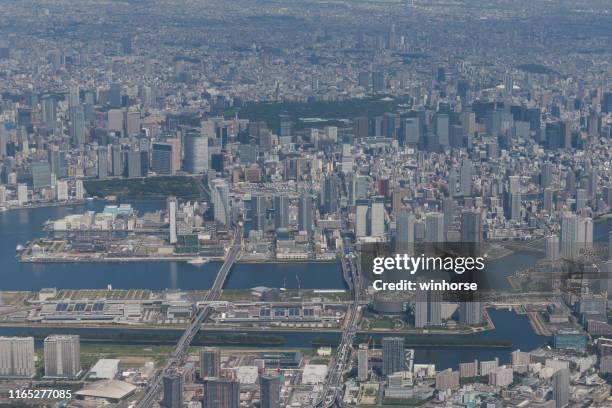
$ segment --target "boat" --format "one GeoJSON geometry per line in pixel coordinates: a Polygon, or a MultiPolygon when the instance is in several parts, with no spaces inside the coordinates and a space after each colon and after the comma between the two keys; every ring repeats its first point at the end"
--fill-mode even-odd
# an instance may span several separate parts
{"type": "Polygon", "coordinates": [[[188,264],[199,266],[205,264],[209,262],[209,260],[205,258],[201,257],[197,257],[187,261],[188,264]]]}
{"type": "Polygon", "coordinates": [[[24,246],[22,245],[17,245],[16,247],[16,251],[19,252],[21,252],[24,248],[24,246]]]}

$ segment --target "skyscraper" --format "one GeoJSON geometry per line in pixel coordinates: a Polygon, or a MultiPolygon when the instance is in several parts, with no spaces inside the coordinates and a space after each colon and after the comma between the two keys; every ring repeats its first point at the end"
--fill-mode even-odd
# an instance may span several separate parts
{"type": "Polygon", "coordinates": [[[18,202],[21,206],[22,205],[28,202],[28,193],[27,184],[23,183],[19,183],[17,187],[17,196],[18,202]]]}
{"type": "Polygon", "coordinates": [[[45,376],[47,377],[74,378],[81,372],[80,353],[80,339],[78,335],[50,335],[44,341],[44,354],[45,376]]]}
{"type": "Polygon", "coordinates": [[[187,134],[185,138],[184,155],[184,163],[185,171],[194,174],[206,173],[209,168],[209,138],[198,134],[187,134]]]}
{"type": "Polygon", "coordinates": [[[109,104],[111,108],[120,108],[122,105],[121,89],[121,85],[117,83],[112,83],[110,87],[108,94],[108,98],[109,104]]]}
{"type": "Polygon", "coordinates": [[[472,164],[470,160],[466,158],[464,158],[461,165],[460,172],[460,191],[463,196],[467,197],[471,196],[472,192],[472,164]]]}
{"type": "Polygon", "coordinates": [[[34,361],[35,360],[34,341],[33,337],[0,337],[0,377],[25,377],[29,378],[34,376],[36,372],[34,361]]]}
{"type": "Polygon", "coordinates": [[[581,254],[583,250],[591,246],[593,241],[593,222],[591,218],[585,217],[579,217],[572,213],[566,212],[562,215],[561,226],[561,256],[566,259],[577,259],[581,254]]]}
{"type": "Polygon", "coordinates": [[[435,121],[435,126],[436,134],[438,137],[438,142],[440,146],[445,147],[449,147],[449,116],[446,114],[436,114],[435,121]]]}
{"type": "Polygon", "coordinates": [[[205,347],[200,350],[200,378],[215,377],[220,377],[220,350],[217,348],[205,347]]]}
{"type": "Polygon", "coordinates": [[[441,324],[441,305],[442,297],[440,291],[417,291],[415,295],[415,305],[414,309],[415,327],[420,328],[431,326],[437,326],[441,324]]]}
{"type": "Polygon", "coordinates": [[[252,203],[252,207],[253,229],[260,231],[264,231],[266,227],[267,219],[268,201],[265,195],[259,194],[254,194],[251,199],[252,203]]]}
{"type": "Polygon", "coordinates": [[[167,209],[166,207],[169,223],[169,242],[174,245],[177,241],[177,224],[176,219],[177,205],[177,201],[175,197],[168,197],[167,200],[167,209]]]}
{"type": "Polygon", "coordinates": [[[460,323],[467,326],[478,325],[483,322],[482,305],[479,301],[475,300],[466,301],[460,302],[459,307],[459,311],[460,323]]]}
{"type": "Polygon", "coordinates": [[[407,254],[412,255],[414,251],[414,227],[415,219],[414,215],[406,212],[401,212],[397,215],[396,224],[396,253],[401,254],[407,254]]]}
{"type": "Polygon", "coordinates": [[[552,383],[553,381],[553,398],[555,402],[555,408],[566,408],[569,404],[569,398],[570,376],[569,369],[564,368],[557,371],[553,376],[552,383]]]}
{"type": "Polygon", "coordinates": [[[183,408],[183,378],[181,374],[177,372],[173,372],[163,376],[163,398],[160,405],[165,408],[183,408]]]}
{"type": "Polygon", "coordinates": [[[274,197],[274,212],[275,228],[284,228],[288,227],[289,223],[289,198],[285,195],[279,194],[274,197]]]}
{"type": "Polygon", "coordinates": [[[383,357],[383,375],[389,375],[395,372],[402,371],[405,369],[404,341],[404,337],[385,337],[382,339],[383,357]]]}
{"type": "Polygon", "coordinates": [[[203,408],[238,408],[240,404],[240,384],[241,383],[224,378],[210,378],[204,381],[204,389],[203,408]]]}
{"type": "Polygon", "coordinates": [[[309,234],[312,233],[313,227],[313,201],[309,191],[305,189],[300,196],[298,204],[298,225],[300,231],[307,231],[309,234]]]}
{"type": "Polygon", "coordinates": [[[41,102],[42,108],[42,120],[45,126],[50,127],[54,127],[56,123],[57,119],[57,105],[55,99],[51,97],[47,96],[48,97],[43,97],[41,102]]]}
{"type": "Polygon", "coordinates": [[[113,176],[124,176],[125,166],[124,154],[120,145],[112,145],[112,170],[113,176]]]}
{"type": "Polygon", "coordinates": [[[152,145],[151,170],[157,174],[165,175],[169,175],[174,174],[175,170],[173,166],[173,145],[166,143],[153,143],[152,145]]]}
{"type": "Polygon", "coordinates": [[[74,107],[80,104],[80,89],[78,85],[72,85],[74,86],[70,86],[69,90],[68,99],[69,107],[74,107]]]}
{"type": "Polygon", "coordinates": [[[576,192],[576,212],[579,213],[586,207],[587,201],[588,199],[587,194],[588,194],[586,189],[577,189],[576,192]]]}
{"type": "Polygon", "coordinates": [[[58,181],[56,185],[56,199],[59,201],[63,201],[68,200],[68,186],[67,181],[63,180],[64,181],[58,181]]]}
{"type": "Polygon", "coordinates": [[[358,379],[361,381],[366,381],[368,377],[368,344],[360,344],[357,352],[358,366],[358,379]]]}
{"type": "Polygon", "coordinates": [[[98,178],[101,179],[108,177],[109,173],[109,166],[108,149],[104,146],[100,146],[97,151],[98,165],[98,178]]]}
{"type": "Polygon", "coordinates": [[[75,182],[75,198],[78,200],[82,200],[84,199],[84,195],[85,193],[83,180],[79,179],[78,178],[75,182]]]}
{"type": "Polygon", "coordinates": [[[32,170],[33,186],[34,189],[39,189],[43,187],[47,187],[51,186],[51,172],[49,163],[45,161],[41,161],[39,162],[34,162],[31,166],[32,170]]]}
{"type": "Polygon", "coordinates": [[[384,202],[383,197],[374,197],[371,204],[370,223],[370,235],[374,237],[384,237],[385,233],[385,213],[384,202]]]}
{"type": "Polygon", "coordinates": [[[71,124],[70,125],[70,135],[73,146],[81,146],[87,142],[86,136],[85,121],[85,116],[83,106],[79,105],[77,106],[71,107],[69,112],[71,124]]]}
{"type": "Polygon", "coordinates": [[[230,208],[229,189],[227,181],[223,179],[215,179],[211,181],[211,193],[214,212],[214,220],[229,227],[231,218],[230,208]]]}
{"type": "Polygon", "coordinates": [[[0,122],[0,158],[6,157],[7,153],[7,147],[8,137],[7,132],[5,126],[3,122],[0,122]]]}
{"type": "Polygon", "coordinates": [[[148,155],[146,151],[133,150],[128,152],[128,177],[146,177],[148,170],[148,155]]]}
{"type": "Polygon", "coordinates": [[[425,238],[425,242],[432,243],[437,243],[444,242],[444,214],[436,212],[426,213],[425,221],[426,225],[425,238]]]}
{"type": "Polygon", "coordinates": [[[273,376],[269,375],[262,375],[260,379],[260,391],[261,399],[260,408],[281,408],[280,394],[281,388],[280,376],[276,375],[273,376]]]}
{"type": "Polygon", "coordinates": [[[369,201],[364,199],[356,201],[355,234],[357,238],[367,236],[368,225],[368,217],[369,201]]]}
{"type": "Polygon", "coordinates": [[[462,242],[479,243],[482,241],[482,223],[481,214],[479,210],[466,210],[462,212],[461,227],[461,238],[462,242]]]}
{"type": "Polygon", "coordinates": [[[338,211],[339,195],[339,191],[338,180],[336,175],[332,174],[333,175],[327,175],[324,180],[324,186],[323,190],[322,195],[323,210],[328,213],[334,213],[338,211]]]}

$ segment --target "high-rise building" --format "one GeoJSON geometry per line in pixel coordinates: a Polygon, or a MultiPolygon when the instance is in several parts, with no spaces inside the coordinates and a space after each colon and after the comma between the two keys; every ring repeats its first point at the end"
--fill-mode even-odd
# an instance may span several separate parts
{"type": "Polygon", "coordinates": [[[261,194],[253,194],[252,199],[253,229],[260,231],[264,231],[266,227],[267,222],[267,218],[268,202],[267,197],[261,194]]]}
{"type": "Polygon", "coordinates": [[[83,200],[84,198],[85,191],[84,190],[84,185],[83,180],[79,179],[75,181],[75,198],[78,200],[83,200]]]}
{"type": "Polygon", "coordinates": [[[575,214],[566,212],[562,215],[561,228],[561,254],[563,258],[568,259],[574,259],[576,252],[577,228],[578,219],[575,214]]]}
{"type": "Polygon", "coordinates": [[[460,378],[469,378],[476,377],[478,374],[478,360],[474,360],[474,361],[466,363],[460,363],[459,366],[459,372],[460,378]]]}
{"type": "Polygon", "coordinates": [[[444,226],[444,214],[436,212],[426,213],[425,222],[425,235],[425,242],[432,243],[439,243],[445,241],[444,226]]]}
{"type": "Polygon", "coordinates": [[[39,189],[43,187],[47,187],[51,186],[52,179],[50,166],[48,162],[44,161],[34,162],[31,166],[32,170],[33,188],[35,189],[39,189]]]}
{"type": "Polygon", "coordinates": [[[419,144],[420,138],[420,126],[418,118],[408,118],[403,121],[402,131],[400,134],[400,142],[404,145],[415,146],[419,144]]]}
{"type": "Polygon", "coordinates": [[[552,379],[553,387],[553,399],[555,402],[555,408],[566,408],[569,404],[569,398],[570,376],[569,369],[565,368],[559,370],[554,374],[552,379]]]}
{"type": "Polygon", "coordinates": [[[298,204],[298,226],[300,231],[306,231],[310,234],[313,230],[313,201],[309,190],[304,190],[300,196],[298,204]]]}
{"type": "Polygon", "coordinates": [[[462,212],[461,227],[461,236],[462,242],[479,243],[482,241],[482,222],[481,215],[480,211],[476,210],[466,210],[462,212]]]}
{"type": "Polygon", "coordinates": [[[371,73],[372,83],[372,87],[374,92],[384,92],[386,88],[386,83],[384,73],[379,71],[375,71],[371,73]]]}
{"type": "Polygon", "coordinates": [[[50,127],[50,128],[54,127],[57,121],[57,105],[56,101],[53,97],[47,96],[42,98],[41,102],[42,108],[42,120],[45,126],[50,127]]]}
{"type": "Polygon", "coordinates": [[[414,244],[415,240],[414,233],[414,229],[415,219],[414,215],[406,212],[401,212],[397,215],[396,222],[396,253],[401,254],[407,254],[412,255],[414,251],[414,244]]]}
{"type": "Polygon", "coordinates": [[[261,399],[260,408],[281,408],[281,397],[280,399],[281,385],[280,376],[276,375],[262,375],[260,379],[260,393],[261,399]]]}
{"type": "Polygon", "coordinates": [[[415,305],[414,309],[415,327],[420,328],[431,326],[437,326],[441,325],[441,307],[442,297],[440,291],[417,291],[415,295],[415,305]]]}
{"type": "Polygon", "coordinates": [[[4,158],[7,154],[7,150],[8,136],[5,126],[3,122],[0,122],[0,158],[4,158]]]}
{"type": "Polygon", "coordinates": [[[368,228],[368,220],[369,200],[361,199],[356,201],[355,234],[357,238],[367,236],[368,228]]]}
{"type": "Polygon", "coordinates": [[[108,101],[111,108],[119,108],[122,106],[121,85],[117,83],[112,83],[110,87],[108,94],[108,101]]]}
{"type": "Polygon", "coordinates": [[[211,193],[214,212],[214,220],[229,227],[231,218],[229,191],[229,187],[227,181],[223,179],[215,179],[211,181],[211,193]]]}
{"type": "Polygon", "coordinates": [[[291,129],[292,125],[291,118],[287,115],[280,115],[280,123],[279,136],[282,137],[287,137],[291,136],[291,129]]]}
{"type": "Polygon", "coordinates": [[[458,388],[460,381],[460,374],[458,371],[454,371],[450,368],[439,372],[436,376],[435,386],[437,390],[444,391],[451,389],[458,388]]]}
{"type": "Polygon", "coordinates": [[[572,213],[566,212],[562,215],[561,228],[561,256],[566,259],[577,259],[585,249],[592,245],[593,239],[593,222],[591,218],[585,217],[579,217],[572,213]]]}
{"type": "Polygon", "coordinates": [[[493,386],[500,387],[507,387],[512,384],[513,380],[513,369],[511,368],[502,367],[495,370],[489,374],[488,383],[493,386]]]}
{"type": "Polygon", "coordinates": [[[189,173],[195,174],[206,173],[209,168],[209,138],[201,135],[202,134],[188,134],[185,136],[184,157],[184,169],[189,173]]]}
{"type": "Polygon", "coordinates": [[[177,222],[176,215],[178,206],[177,201],[175,197],[168,197],[166,204],[167,204],[166,208],[168,217],[169,225],[169,242],[174,245],[177,241],[177,222]]]}
{"type": "Polygon", "coordinates": [[[58,181],[56,185],[56,199],[59,201],[64,201],[68,200],[68,185],[67,181],[63,180],[64,181],[58,181]]]}
{"type": "Polygon", "coordinates": [[[122,150],[120,145],[112,145],[112,170],[113,176],[123,176],[125,171],[125,166],[124,153],[122,150]]]}
{"type": "Polygon", "coordinates": [[[438,142],[440,146],[445,147],[449,147],[449,116],[446,114],[436,114],[435,119],[435,126],[436,134],[438,137],[438,142]]]}
{"type": "Polygon", "coordinates": [[[110,109],[107,113],[107,129],[113,132],[117,132],[121,134],[124,132],[124,111],[121,109],[110,109]]]}
{"type": "Polygon", "coordinates": [[[405,370],[406,365],[405,362],[404,339],[403,337],[385,337],[382,339],[383,359],[383,375],[388,375],[396,372],[405,370]]]}
{"type": "Polygon", "coordinates": [[[357,352],[358,366],[358,379],[361,381],[366,381],[368,378],[368,344],[360,344],[357,352]]]}
{"type": "Polygon", "coordinates": [[[371,204],[370,221],[370,236],[377,237],[385,237],[385,212],[384,201],[383,197],[374,197],[371,204]]]}
{"type": "Polygon", "coordinates": [[[548,162],[543,163],[540,174],[540,186],[544,189],[549,187],[552,183],[553,169],[553,165],[552,163],[547,161],[548,162]]]}
{"type": "Polygon", "coordinates": [[[23,183],[19,183],[17,187],[17,199],[19,204],[22,205],[28,202],[29,201],[28,197],[28,193],[27,184],[23,183]]]}
{"type": "Polygon", "coordinates": [[[274,197],[274,214],[275,228],[287,228],[289,224],[289,196],[279,194],[274,197]]]}
{"type": "Polygon", "coordinates": [[[459,310],[460,324],[468,326],[478,325],[482,323],[484,319],[483,318],[482,303],[476,300],[471,301],[466,301],[460,302],[459,306],[459,310]]]}
{"type": "Polygon", "coordinates": [[[176,169],[174,169],[173,164],[173,146],[168,143],[153,143],[151,151],[151,170],[157,174],[165,175],[169,175],[174,174],[176,169]]]}
{"type": "Polygon", "coordinates": [[[165,408],[183,408],[183,378],[181,374],[177,372],[173,372],[163,376],[163,398],[160,405],[165,408]]]}
{"type": "Polygon", "coordinates": [[[334,213],[338,211],[339,205],[339,184],[337,176],[333,174],[325,176],[324,183],[322,194],[322,198],[323,210],[327,213],[334,213]]]}
{"type": "Polygon", "coordinates": [[[241,383],[224,378],[209,378],[204,381],[204,389],[203,408],[239,408],[240,402],[240,384],[241,383]]]}
{"type": "Polygon", "coordinates": [[[546,259],[551,262],[558,261],[560,257],[559,239],[558,235],[551,235],[546,237],[546,259]]]}
{"type": "Polygon", "coordinates": [[[69,112],[70,118],[70,135],[73,146],[79,146],[84,145],[87,141],[86,135],[85,120],[85,115],[83,106],[79,105],[70,108],[69,112]]]}
{"type": "MultiPolygon", "coordinates": [[[[363,138],[368,137],[369,133],[369,121],[367,117],[357,117],[353,119],[353,134],[355,138],[363,138]]],[[[368,75],[368,82],[369,80],[369,73],[368,75]]]]}
{"type": "Polygon", "coordinates": [[[77,335],[51,335],[44,339],[44,353],[45,377],[71,378],[76,378],[81,371],[80,354],[80,337],[77,335]]]}
{"type": "Polygon", "coordinates": [[[467,197],[471,196],[472,192],[472,162],[468,159],[463,159],[460,169],[460,191],[463,196],[467,197]]]}
{"type": "Polygon", "coordinates": [[[98,178],[101,179],[108,177],[109,173],[109,166],[108,149],[104,146],[99,146],[97,152],[98,174],[98,178]]]}
{"type": "Polygon", "coordinates": [[[521,350],[516,350],[511,353],[512,365],[515,366],[527,366],[531,361],[531,357],[529,353],[520,351],[521,350]]]}
{"type": "Polygon", "coordinates": [[[543,200],[543,209],[549,213],[552,213],[553,209],[554,201],[554,190],[551,188],[546,188],[544,189],[543,200]]]}
{"type": "Polygon", "coordinates": [[[215,377],[220,377],[220,350],[217,348],[205,347],[200,350],[200,378],[215,377]]]}
{"type": "Polygon", "coordinates": [[[128,152],[128,177],[146,177],[148,170],[148,153],[145,151],[135,151],[133,150],[128,152]]]}
{"type": "Polygon", "coordinates": [[[0,337],[0,377],[24,377],[31,378],[36,374],[35,361],[34,341],[33,337],[0,337]]]}

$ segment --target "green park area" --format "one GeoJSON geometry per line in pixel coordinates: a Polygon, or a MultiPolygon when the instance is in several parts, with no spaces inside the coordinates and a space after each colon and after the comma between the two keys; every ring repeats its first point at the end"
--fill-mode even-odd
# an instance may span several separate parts
{"type": "Polygon", "coordinates": [[[280,124],[280,115],[287,115],[291,120],[293,128],[297,130],[310,127],[320,127],[328,125],[342,125],[342,120],[362,116],[374,117],[389,112],[398,112],[402,106],[407,104],[408,100],[404,98],[384,97],[372,97],[361,99],[350,99],[342,101],[319,101],[297,102],[264,102],[250,103],[243,107],[225,112],[225,117],[232,117],[237,113],[239,118],[255,121],[264,121],[271,130],[278,131],[280,124]]]}
{"type": "Polygon", "coordinates": [[[132,178],[128,179],[120,178],[104,180],[88,180],[84,182],[84,186],[90,196],[98,197],[115,196],[119,198],[137,198],[141,199],[164,198],[168,196],[185,197],[195,197],[200,195],[200,190],[198,186],[198,182],[192,177],[184,176],[169,176],[165,177],[132,178]]]}

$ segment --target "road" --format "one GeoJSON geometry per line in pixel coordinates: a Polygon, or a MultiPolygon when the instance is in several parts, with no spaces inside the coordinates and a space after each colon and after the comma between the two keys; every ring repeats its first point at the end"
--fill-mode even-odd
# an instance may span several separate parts
{"type": "Polygon", "coordinates": [[[210,315],[213,309],[209,302],[217,301],[221,295],[223,287],[231,269],[237,258],[240,252],[242,232],[242,226],[237,226],[235,232],[232,244],[214,282],[212,287],[205,297],[205,305],[198,310],[190,325],[182,335],[168,360],[162,369],[158,370],[154,377],[152,378],[143,395],[136,405],[137,408],[150,408],[154,403],[159,393],[162,380],[164,375],[180,365],[186,359],[191,342],[199,330],[201,326],[210,315]]]}
{"type": "MultiPolygon", "coordinates": [[[[346,324],[342,336],[340,343],[331,359],[328,375],[328,380],[324,386],[320,399],[314,406],[318,408],[323,407],[331,407],[337,404],[337,401],[341,395],[343,380],[343,374],[347,369],[351,362],[352,346],[357,330],[359,319],[359,304],[362,285],[361,280],[356,263],[354,253],[350,251],[342,257],[342,265],[344,277],[348,285],[353,297],[352,303],[347,310],[346,324]]],[[[344,246],[348,247],[350,244],[347,239],[344,246]]]]}

